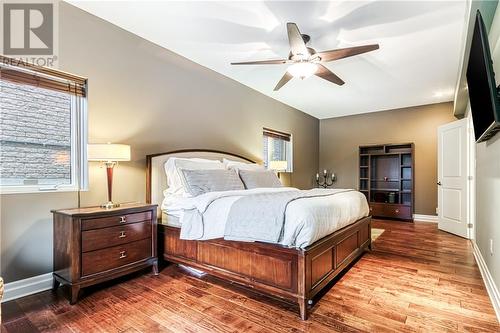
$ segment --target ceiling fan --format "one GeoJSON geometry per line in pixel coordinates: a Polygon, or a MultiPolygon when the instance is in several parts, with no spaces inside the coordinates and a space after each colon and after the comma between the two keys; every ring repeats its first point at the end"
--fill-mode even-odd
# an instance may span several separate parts
{"type": "Polygon", "coordinates": [[[287,26],[288,37],[290,46],[290,52],[287,59],[265,60],[259,61],[241,62],[231,63],[231,65],[261,65],[284,64],[291,64],[281,79],[275,87],[274,91],[278,90],[294,77],[302,79],[306,78],[314,74],[314,75],[338,85],[344,85],[344,81],[322,64],[322,63],[340,59],[364,53],[379,49],[379,44],[374,44],[338,49],[320,52],[317,52],[312,48],[305,45],[310,41],[310,36],[305,34],[301,34],[296,24],[289,22],[287,26]]]}

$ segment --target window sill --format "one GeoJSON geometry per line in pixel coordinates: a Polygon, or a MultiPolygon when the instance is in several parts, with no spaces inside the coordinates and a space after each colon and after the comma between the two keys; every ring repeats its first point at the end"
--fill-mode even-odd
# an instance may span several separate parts
{"type": "Polygon", "coordinates": [[[2,195],[15,194],[28,194],[47,193],[70,192],[78,192],[79,190],[78,188],[71,186],[71,187],[49,188],[45,189],[41,189],[38,187],[8,188],[0,188],[0,194],[2,195]]]}

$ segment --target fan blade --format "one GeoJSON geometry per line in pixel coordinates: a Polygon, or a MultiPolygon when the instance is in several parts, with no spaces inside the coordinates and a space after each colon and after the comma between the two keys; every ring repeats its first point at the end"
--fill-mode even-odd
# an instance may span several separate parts
{"type": "Polygon", "coordinates": [[[373,45],[368,45],[353,47],[339,49],[327,51],[319,52],[316,54],[320,56],[322,62],[326,62],[330,61],[344,58],[364,53],[379,49],[379,44],[371,44],[373,45]]]}
{"type": "Polygon", "coordinates": [[[315,75],[326,80],[336,84],[339,85],[343,85],[345,82],[335,74],[323,65],[319,64],[316,72],[315,75]]]}
{"type": "Polygon", "coordinates": [[[274,91],[276,91],[280,89],[283,86],[294,77],[287,71],[283,76],[276,86],[275,85],[274,91]]]}
{"type": "Polygon", "coordinates": [[[287,63],[287,60],[285,59],[277,59],[275,60],[269,60],[255,61],[243,62],[239,62],[231,63],[231,65],[256,65],[275,64],[283,64],[287,63]]]}
{"type": "Polygon", "coordinates": [[[288,37],[292,55],[298,56],[297,55],[309,56],[309,53],[305,45],[304,41],[300,32],[296,24],[294,23],[289,22],[288,24],[287,22],[287,27],[288,37]]]}

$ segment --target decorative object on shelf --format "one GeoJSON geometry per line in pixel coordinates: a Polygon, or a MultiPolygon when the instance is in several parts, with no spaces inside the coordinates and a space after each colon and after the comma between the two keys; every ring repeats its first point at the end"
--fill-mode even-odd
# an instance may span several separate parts
{"type": "Polygon", "coordinates": [[[113,144],[109,143],[105,144],[88,144],[88,161],[96,161],[103,162],[106,167],[107,175],[108,202],[100,206],[103,208],[109,209],[121,206],[120,205],[112,202],[112,191],[113,171],[114,167],[118,162],[125,161],[130,161],[130,146],[123,144],[113,144]]]}
{"type": "Polygon", "coordinates": [[[322,176],[323,180],[321,182],[319,173],[316,174],[316,184],[321,187],[326,188],[333,185],[336,180],[336,177],[334,173],[333,172],[329,175],[327,170],[325,169],[323,172],[322,176]]]}

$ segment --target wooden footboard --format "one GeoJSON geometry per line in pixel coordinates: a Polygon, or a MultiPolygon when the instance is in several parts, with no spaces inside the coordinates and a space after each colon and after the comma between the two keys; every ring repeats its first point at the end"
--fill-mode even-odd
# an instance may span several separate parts
{"type": "Polygon", "coordinates": [[[307,306],[310,300],[323,289],[343,270],[371,246],[371,217],[366,217],[318,241],[304,249],[288,248],[274,244],[227,241],[222,239],[203,241],[188,241],[179,239],[180,232],[179,228],[159,224],[159,240],[160,250],[165,260],[199,269],[207,273],[232,282],[238,283],[269,295],[298,303],[302,320],[307,318],[307,306]]]}

